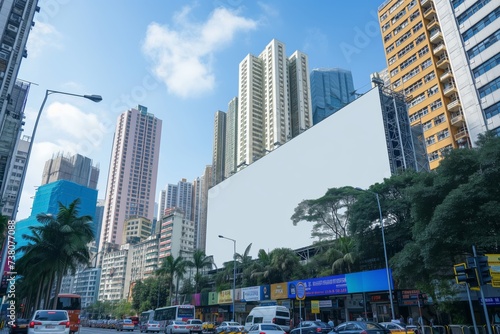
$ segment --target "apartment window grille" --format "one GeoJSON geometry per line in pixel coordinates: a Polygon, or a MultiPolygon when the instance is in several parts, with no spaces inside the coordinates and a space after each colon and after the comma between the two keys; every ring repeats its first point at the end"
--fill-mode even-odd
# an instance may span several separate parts
{"type": "Polygon", "coordinates": [[[415,33],[420,30],[423,26],[423,22],[422,21],[418,23],[412,28],[413,33],[415,33]]]}
{"type": "Polygon", "coordinates": [[[422,57],[429,52],[429,48],[430,47],[426,46],[425,47],[418,51],[419,58],[420,57],[422,57]]]}
{"type": "Polygon", "coordinates": [[[426,99],[425,93],[422,93],[420,94],[408,103],[408,107],[411,108],[420,103],[426,99]]]}
{"type": "Polygon", "coordinates": [[[405,82],[410,79],[416,75],[420,72],[420,68],[418,66],[416,67],[402,77],[403,82],[405,82]]]}
{"type": "Polygon", "coordinates": [[[439,89],[438,85],[436,85],[427,90],[428,94],[428,98],[429,97],[435,94],[439,91],[439,89]]]}
{"type": "Polygon", "coordinates": [[[436,160],[439,159],[439,155],[438,151],[435,151],[428,154],[429,161],[431,162],[436,160]]]}
{"type": "Polygon", "coordinates": [[[445,113],[441,114],[434,118],[434,125],[436,126],[444,122],[446,118],[445,114],[443,114],[445,113]]]}
{"type": "Polygon", "coordinates": [[[430,104],[430,108],[432,112],[433,111],[441,107],[442,105],[442,101],[443,100],[439,99],[435,101],[430,104]]]}
{"type": "Polygon", "coordinates": [[[449,129],[446,129],[437,133],[437,140],[440,141],[449,137],[449,129]]]}
{"type": "Polygon", "coordinates": [[[417,45],[424,41],[426,38],[426,37],[425,33],[423,33],[417,37],[415,41],[416,46],[417,45]]]}
{"type": "Polygon", "coordinates": [[[436,77],[436,75],[434,71],[432,71],[432,72],[428,74],[425,76],[424,77],[424,82],[426,83],[432,80],[436,77]]]}
{"type": "Polygon", "coordinates": [[[410,43],[404,48],[398,52],[397,56],[400,58],[402,57],[407,53],[414,48],[414,43],[412,42],[410,43]]]}
{"type": "Polygon", "coordinates": [[[435,143],[436,141],[436,140],[434,135],[431,136],[427,138],[426,137],[425,143],[426,141],[426,146],[429,146],[435,143]]]}
{"type": "Polygon", "coordinates": [[[413,122],[420,119],[422,117],[428,114],[428,106],[427,106],[423,108],[414,113],[409,117],[411,123],[412,122],[413,122]]]}
{"type": "Polygon", "coordinates": [[[424,123],[423,122],[422,128],[423,126],[423,131],[426,131],[433,127],[432,121],[428,121],[424,123]]]}
{"type": "Polygon", "coordinates": [[[408,32],[404,34],[397,40],[396,39],[395,45],[398,46],[399,46],[408,39],[411,35],[411,31],[408,31],[408,32]]]}
{"type": "Polygon", "coordinates": [[[417,60],[416,53],[409,58],[403,62],[401,63],[400,68],[402,70],[404,69],[413,63],[417,60]]]}
{"type": "Polygon", "coordinates": [[[420,12],[421,11],[417,10],[415,12],[410,15],[410,21],[412,21],[419,17],[420,12]]]}

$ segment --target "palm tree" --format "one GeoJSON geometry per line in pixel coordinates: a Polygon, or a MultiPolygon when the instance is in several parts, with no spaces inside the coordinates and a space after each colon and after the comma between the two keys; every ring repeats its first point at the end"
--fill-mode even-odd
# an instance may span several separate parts
{"type": "MultiPolygon", "coordinates": [[[[20,247],[20,251],[26,252],[23,257],[27,256],[24,266],[26,270],[31,266],[35,265],[39,268],[50,268],[50,271],[42,271],[43,276],[39,277],[48,282],[47,286],[49,292],[55,279],[57,282],[54,295],[58,295],[60,290],[63,276],[69,271],[74,272],[79,264],[87,265],[90,260],[90,255],[87,246],[94,238],[94,234],[91,226],[92,216],[78,216],[78,207],[81,199],[77,198],[66,207],[59,201],[59,210],[56,216],[50,214],[42,213],[37,215],[37,219],[42,225],[30,227],[31,236],[23,235],[30,242],[26,246],[20,247]],[[51,276],[48,281],[46,279],[47,276],[51,276]]],[[[55,297],[53,307],[56,307],[57,300],[55,297]]]]}
{"type": "Polygon", "coordinates": [[[200,283],[203,276],[200,272],[203,269],[207,268],[212,269],[214,263],[213,256],[207,256],[203,250],[198,249],[193,252],[193,259],[191,262],[190,260],[186,261],[186,265],[189,267],[195,268],[195,274],[194,278],[195,284],[195,293],[199,292],[200,283]]]}
{"type": "Polygon", "coordinates": [[[240,285],[243,286],[250,286],[252,281],[251,276],[253,262],[252,258],[249,254],[251,249],[252,243],[250,243],[246,248],[243,254],[236,253],[235,256],[236,259],[240,264],[238,269],[241,274],[241,280],[240,285]]]}
{"type": "Polygon", "coordinates": [[[185,260],[181,257],[174,258],[171,254],[170,256],[165,257],[162,262],[160,268],[156,272],[157,275],[164,275],[167,277],[169,288],[169,295],[170,303],[172,306],[172,300],[173,284],[174,276],[183,276],[185,272],[185,260]]]}
{"type": "Polygon", "coordinates": [[[325,255],[326,257],[332,265],[332,273],[351,273],[353,269],[352,266],[356,261],[355,246],[354,240],[349,237],[342,237],[335,240],[335,245],[327,251],[325,255]]]}

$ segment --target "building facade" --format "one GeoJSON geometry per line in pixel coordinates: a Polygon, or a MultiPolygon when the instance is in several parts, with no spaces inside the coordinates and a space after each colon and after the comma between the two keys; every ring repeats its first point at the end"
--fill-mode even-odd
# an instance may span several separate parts
{"type": "Polygon", "coordinates": [[[478,135],[488,130],[493,130],[500,134],[500,6],[497,1],[487,0],[472,1],[456,0],[452,1],[434,0],[434,4],[444,41],[443,52],[447,53],[453,74],[450,78],[446,79],[445,84],[448,90],[460,96],[462,114],[455,113],[456,121],[463,117],[467,125],[468,136],[473,147],[478,139],[478,135]]]}
{"type": "Polygon", "coordinates": [[[142,217],[131,217],[125,221],[124,226],[122,240],[127,243],[135,244],[144,241],[152,235],[152,223],[149,219],[142,217]]]}
{"type": "Polygon", "coordinates": [[[299,51],[295,52],[290,58],[286,57],[285,44],[273,39],[258,57],[250,54],[245,57],[239,65],[238,135],[236,169],[240,168],[253,162],[300,133],[312,126],[312,118],[307,56],[299,51]]]}
{"type": "Polygon", "coordinates": [[[313,124],[317,124],[325,118],[331,115],[355,99],[355,92],[352,74],[351,71],[338,68],[321,68],[321,69],[312,69],[310,76],[311,88],[312,110],[313,124]]]}
{"type": "Polygon", "coordinates": [[[164,257],[171,256],[175,257],[186,256],[182,253],[192,254],[194,250],[194,239],[195,229],[194,222],[186,219],[181,209],[172,208],[166,210],[166,214],[162,217],[161,224],[159,245],[160,245],[158,257],[160,263],[164,257]]]}
{"type": "Polygon", "coordinates": [[[66,180],[74,182],[78,184],[86,186],[93,189],[97,189],[97,185],[99,176],[99,167],[92,164],[92,159],[83,156],[79,154],[76,154],[71,156],[65,155],[61,152],[59,152],[46,162],[43,172],[41,184],[43,185],[60,180],[66,180]]]}
{"type": "MultiPolygon", "coordinates": [[[[392,89],[405,94],[409,108],[409,117],[412,125],[421,124],[424,132],[428,160],[431,169],[436,168],[447,150],[455,148],[472,147],[474,140],[469,134],[468,123],[464,114],[464,99],[469,100],[474,97],[461,94],[456,85],[456,69],[451,62],[448,47],[452,46],[445,39],[434,0],[419,1],[415,0],[387,0],[380,6],[378,12],[392,89]]],[[[465,43],[455,38],[454,43],[465,43]]],[[[450,3],[461,3],[465,1],[458,0],[450,3]]]]}
{"type": "Polygon", "coordinates": [[[225,155],[224,168],[225,166],[224,174],[225,178],[231,176],[236,170],[237,145],[238,127],[238,98],[236,97],[230,101],[228,105],[228,109],[226,113],[226,120],[225,143],[225,155]]]}
{"type": "Polygon", "coordinates": [[[20,139],[17,145],[16,154],[10,166],[11,171],[9,173],[10,177],[8,178],[4,193],[2,197],[2,204],[1,211],[2,215],[10,217],[15,220],[17,216],[17,211],[19,204],[23,182],[26,173],[27,159],[28,152],[31,138],[25,136],[24,138],[20,139]]]}
{"type": "MultiPolygon", "coordinates": [[[[0,30],[2,33],[0,47],[0,165],[0,193],[3,197],[5,193],[5,187],[8,181],[9,176],[10,166],[15,155],[18,140],[20,139],[22,127],[24,123],[24,106],[29,87],[29,83],[18,83],[17,78],[22,59],[28,56],[26,48],[26,44],[31,28],[34,23],[33,19],[36,12],[40,10],[38,6],[38,0],[7,0],[0,3],[0,30]],[[18,94],[15,92],[19,87],[18,94]]],[[[17,211],[16,207],[13,211],[17,211]]]]}
{"type": "Polygon", "coordinates": [[[105,243],[122,244],[124,221],[130,217],[143,217],[152,220],[155,214],[155,198],[161,135],[162,121],[147,111],[146,107],[140,105],[136,108],[130,109],[120,115],[116,127],[108,177],[106,199],[99,249],[103,249],[105,243]]]}
{"type": "Polygon", "coordinates": [[[212,169],[212,177],[213,179],[212,184],[215,185],[221,182],[225,179],[225,160],[226,150],[225,146],[226,142],[226,124],[227,116],[225,112],[218,110],[220,111],[216,111],[214,121],[214,139],[213,144],[212,169]]]}
{"type": "Polygon", "coordinates": [[[125,244],[120,246],[121,249],[103,253],[101,268],[101,275],[99,285],[99,290],[98,301],[118,301],[127,297],[128,292],[125,288],[128,260],[129,244],[125,244]]]}

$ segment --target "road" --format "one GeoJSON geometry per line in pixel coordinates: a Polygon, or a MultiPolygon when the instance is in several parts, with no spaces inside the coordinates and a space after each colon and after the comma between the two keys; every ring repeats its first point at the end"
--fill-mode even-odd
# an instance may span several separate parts
{"type": "Polygon", "coordinates": [[[137,329],[132,332],[129,331],[117,332],[116,329],[108,329],[98,328],[82,327],[80,331],[80,334],[99,334],[122,333],[139,333],[141,332],[137,329]]]}

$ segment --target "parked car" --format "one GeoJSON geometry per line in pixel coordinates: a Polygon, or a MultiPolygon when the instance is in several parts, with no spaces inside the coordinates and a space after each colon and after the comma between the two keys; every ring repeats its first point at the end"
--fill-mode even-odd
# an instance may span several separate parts
{"type": "Polygon", "coordinates": [[[142,324],[141,324],[139,328],[141,333],[144,332],[148,333],[151,332],[160,332],[160,325],[159,321],[151,320],[149,320],[142,324]]]}
{"type": "Polygon", "coordinates": [[[189,330],[190,328],[190,333],[196,333],[201,334],[202,332],[202,326],[203,322],[201,320],[197,319],[190,319],[185,323],[187,323],[189,330]]]}
{"type": "Polygon", "coordinates": [[[29,324],[28,329],[28,334],[39,334],[43,333],[58,334],[70,334],[70,321],[68,313],[66,310],[36,310],[29,324]]]}
{"type": "Polygon", "coordinates": [[[29,320],[28,319],[18,318],[13,322],[13,324],[9,326],[9,334],[26,334],[28,331],[29,320]]]}
{"type": "Polygon", "coordinates": [[[331,333],[334,334],[391,334],[390,330],[385,328],[381,325],[375,322],[367,321],[349,321],[340,324],[333,329],[331,333]]]}
{"type": "Polygon", "coordinates": [[[202,331],[207,332],[211,332],[215,331],[216,326],[215,323],[211,322],[203,322],[202,325],[202,331]]]}
{"type": "Polygon", "coordinates": [[[171,320],[169,320],[166,327],[165,332],[167,334],[189,334],[191,330],[187,327],[187,323],[183,321],[171,320]]]}
{"type": "Polygon", "coordinates": [[[134,331],[135,327],[135,326],[132,320],[130,319],[124,319],[118,321],[115,326],[117,331],[124,331],[122,330],[134,331]]]}
{"type": "Polygon", "coordinates": [[[248,334],[285,334],[286,332],[278,325],[270,323],[262,323],[260,324],[256,324],[252,325],[248,331],[248,334]]]}
{"type": "Polygon", "coordinates": [[[392,334],[403,334],[409,333],[414,334],[418,334],[418,327],[414,325],[408,325],[404,323],[398,322],[381,322],[379,324],[386,328],[390,330],[392,334]]]}
{"type": "Polygon", "coordinates": [[[332,331],[332,327],[330,326],[326,323],[318,320],[314,321],[307,321],[307,320],[299,323],[295,326],[293,330],[290,331],[290,334],[327,334],[332,331]]]}

